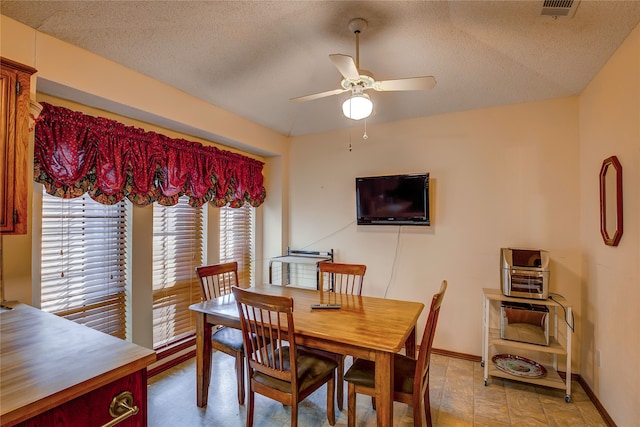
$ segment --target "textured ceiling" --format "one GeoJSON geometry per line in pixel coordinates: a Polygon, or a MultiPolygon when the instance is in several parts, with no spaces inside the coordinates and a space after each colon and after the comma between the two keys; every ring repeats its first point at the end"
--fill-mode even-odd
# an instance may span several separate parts
{"type": "Polygon", "coordinates": [[[374,114],[367,120],[369,124],[451,112],[575,95],[581,92],[640,20],[640,1],[581,1],[573,18],[541,16],[543,1],[276,1],[18,1],[2,0],[1,13],[40,31],[93,52],[286,135],[298,135],[354,126],[355,122],[342,117],[340,106],[346,94],[295,104],[288,99],[338,88],[341,76],[327,55],[337,53],[355,56],[355,37],[346,24],[355,17],[367,19],[368,27],[360,37],[360,65],[380,80],[429,75],[436,76],[437,84],[433,90],[413,92],[369,92],[375,104],[374,114]]]}

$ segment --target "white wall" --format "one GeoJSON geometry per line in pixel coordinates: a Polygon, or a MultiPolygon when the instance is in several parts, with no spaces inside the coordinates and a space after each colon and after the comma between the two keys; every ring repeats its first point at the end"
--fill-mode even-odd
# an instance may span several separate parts
{"type": "MultiPolygon", "coordinates": [[[[423,118],[369,127],[366,142],[361,138],[362,128],[294,138],[291,152],[290,243],[293,248],[334,249],[338,261],[361,263],[368,265],[363,294],[421,301],[426,304],[445,278],[449,283],[434,345],[447,350],[476,355],[481,355],[482,287],[499,288],[499,248],[504,247],[542,248],[551,252],[551,291],[561,293],[572,303],[580,321],[579,172],[578,99],[576,97],[423,118]],[[433,226],[428,228],[411,226],[356,226],[355,221],[355,177],[401,173],[429,172],[431,176],[433,226]],[[350,136],[353,152],[348,150],[350,136]]],[[[579,358],[575,355],[573,369],[579,369],[579,358]]]]}
{"type": "Polygon", "coordinates": [[[580,97],[580,183],[581,195],[580,206],[582,213],[581,230],[582,265],[581,280],[583,314],[581,351],[582,359],[582,375],[619,427],[637,425],[640,415],[640,229],[640,25],[630,35],[580,97]],[[624,231],[618,247],[605,246],[600,233],[598,176],[603,160],[613,155],[617,156],[623,168],[623,217],[624,231]],[[597,352],[600,352],[600,366],[597,366],[597,352]]]}
{"type": "MultiPolygon", "coordinates": [[[[581,96],[369,126],[367,142],[361,139],[363,127],[296,138],[289,153],[289,139],[125,69],[118,65],[47,36],[0,15],[0,55],[39,69],[34,79],[72,88],[83,97],[168,119],[262,154],[267,156],[264,177],[269,196],[260,213],[266,227],[260,237],[263,266],[288,245],[295,248],[336,249],[336,260],[368,264],[364,294],[427,301],[443,279],[450,281],[435,342],[437,348],[479,355],[481,346],[481,288],[499,285],[498,256],[500,246],[544,248],[550,251],[552,259],[551,291],[562,293],[573,305],[576,314],[575,355],[572,368],[583,376],[618,425],[633,425],[640,417],[640,371],[638,367],[640,310],[636,307],[640,298],[640,185],[640,28],[635,30],[581,96]],[[432,173],[432,228],[355,226],[355,176],[422,171],[432,173]],[[603,246],[599,232],[597,175],[603,158],[616,154],[624,167],[624,198],[625,232],[618,247],[603,246]],[[601,367],[595,366],[595,349],[601,350],[601,367]]],[[[32,302],[31,228],[27,236],[3,236],[4,278],[8,298],[32,302]]]]}

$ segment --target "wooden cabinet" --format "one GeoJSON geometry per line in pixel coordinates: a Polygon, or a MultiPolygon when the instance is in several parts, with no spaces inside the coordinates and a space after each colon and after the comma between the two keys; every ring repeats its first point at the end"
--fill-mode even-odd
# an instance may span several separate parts
{"type": "Polygon", "coordinates": [[[98,427],[113,421],[120,415],[130,415],[116,424],[120,427],[143,427],[147,425],[147,378],[146,367],[155,361],[155,353],[150,350],[23,304],[6,302],[0,316],[0,423],[2,427],[21,426],[77,426],[98,427]],[[114,407],[114,414],[109,412],[114,398],[121,395],[130,396],[125,402],[132,410],[114,407]]]}
{"type": "Polygon", "coordinates": [[[566,402],[571,402],[571,353],[573,325],[573,319],[572,308],[563,297],[557,296],[545,300],[509,297],[503,295],[499,289],[485,288],[483,292],[483,349],[481,365],[484,369],[484,384],[488,385],[489,376],[493,376],[555,388],[564,389],[566,402]],[[550,319],[549,330],[549,345],[541,345],[532,343],[509,340],[501,338],[499,322],[501,305],[503,302],[535,304],[548,307],[550,319]],[[500,353],[505,353],[525,357],[538,362],[545,367],[547,373],[544,377],[538,378],[519,376],[497,369],[492,362],[492,357],[500,353]],[[565,378],[561,377],[558,372],[558,358],[565,363],[565,378]]]}
{"type": "Polygon", "coordinates": [[[32,174],[28,167],[30,84],[31,75],[35,73],[35,69],[4,58],[0,58],[0,96],[1,100],[0,123],[1,144],[0,151],[0,234],[27,234],[28,190],[28,179],[32,174]]]}

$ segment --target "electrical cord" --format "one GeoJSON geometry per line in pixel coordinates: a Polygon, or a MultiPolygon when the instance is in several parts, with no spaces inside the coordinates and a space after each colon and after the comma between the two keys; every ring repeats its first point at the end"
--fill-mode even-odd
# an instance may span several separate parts
{"type": "MultiPolygon", "coordinates": [[[[398,256],[401,226],[398,226],[398,231],[397,235],[395,252],[394,257],[392,264],[391,271],[387,285],[384,294],[384,298],[386,298],[395,270],[398,256]]],[[[306,249],[330,237],[335,235],[349,227],[355,223],[355,220],[350,222],[344,226],[333,232],[317,240],[302,247],[301,249],[306,249]]]]}
{"type": "Polygon", "coordinates": [[[301,249],[306,249],[322,241],[323,240],[328,238],[344,230],[352,225],[357,221],[355,219],[344,226],[337,230],[317,240],[302,247],[301,249]]]}
{"type": "MultiPolygon", "coordinates": [[[[384,294],[384,298],[386,298],[395,270],[398,256],[401,226],[398,226],[398,231],[396,241],[396,245],[394,257],[392,264],[391,271],[387,285],[384,294]]],[[[344,226],[333,232],[321,238],[302,247],[301,250],[306,249],[326,239],[339,233],[354,224],[356,221],[355,219],[344,226]]],[[[265,261],[263,260],[258,260],[258,262],[265,261]]]]}
{"type": "Polygon", "coordinates": [[[575,333],[574,324],[575,326],[575,318],[572,310],[571,314],[571,322],[570,324],[567,318],[567,312],[566,308],[561,302],[554,298],[553,299],[553,295],[556,295],[564,299],[566,299],[561,294],[555,293],[550,293],[549,298],[551,300],[552,300],[562,307],[562,308],[564,312],[564,318],[565,322],[567,325],[571,330],[571,331],[575,333]]]}
{"type": "MultiPolygon", "coordinates": [[[[395,270],[398,256],[401,226],[398,226],[398,229],[396,241],[396,245],[394,257],[392,264],[391,271],[387,285],[384,294],[384,298],[386,298],[395,270]]],[[[337,230],[317,240],[302,247],[301,249],[306,249],[320,242],[325,239],[337,234],[342,231],[354,224],[356,221],[354,220],[337,230]]]]}
{"type": "Polygon", "coordinates": [[[394,258],[392,264],[391,271],[387,286],[386,286],[384,294],[384,298],[386,298],[394,273],[396,265],[397,258],[398,256],[399,246],[400,236],[401,226],[398,226],[398,230],[394,258]]]}
{"type": "MultiPolygon", "coordinates": [[[[355,219],[344,226],[337,230],[319,239],[300,248],[300,250],[304,250],[320,242],[325,239],[337,234],[338,233],[344,230],[355,223],[356,221],[355,219]]],[[[257,259],[256,262],[257,263],[268,261],[271,258],[265,258],[261,259],[257,259]]]]}

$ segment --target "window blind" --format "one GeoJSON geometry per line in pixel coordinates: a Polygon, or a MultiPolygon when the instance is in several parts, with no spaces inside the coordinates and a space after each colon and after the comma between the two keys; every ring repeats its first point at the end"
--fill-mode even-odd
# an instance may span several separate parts
{"type": "Polygon", "coordinates": [[[199,283],[195,274],[195,267],[202,264],[202,228],[203,218],[202,209],[189,206],[187,197],[181,197],[177,205],[166,207],[154,203],[153,207],[153,344],[156,350],[174,343],[195,333],[195,319],[188,306],[200,301],[199,283]]]}
{"type": "Polygon", "coordinates": [[[238,278],[240,286],[247,287],[252,286],[252,275],[254,244],[255,208],[246,202],[241,208],[232,208],[227,206],[220,208],[220,262],[225,262],[238,261],[238,278]]]}
{"type": "Polygon", "coordinates": [[[114,205],[103,205],[94,201],[87,195],[72,199],[64,199],[44,193],[42,209],[41,266],[41,309],[53,313],[117,337],[126,339],[125,294],[126,207],[124,201],[114,205]]]}

